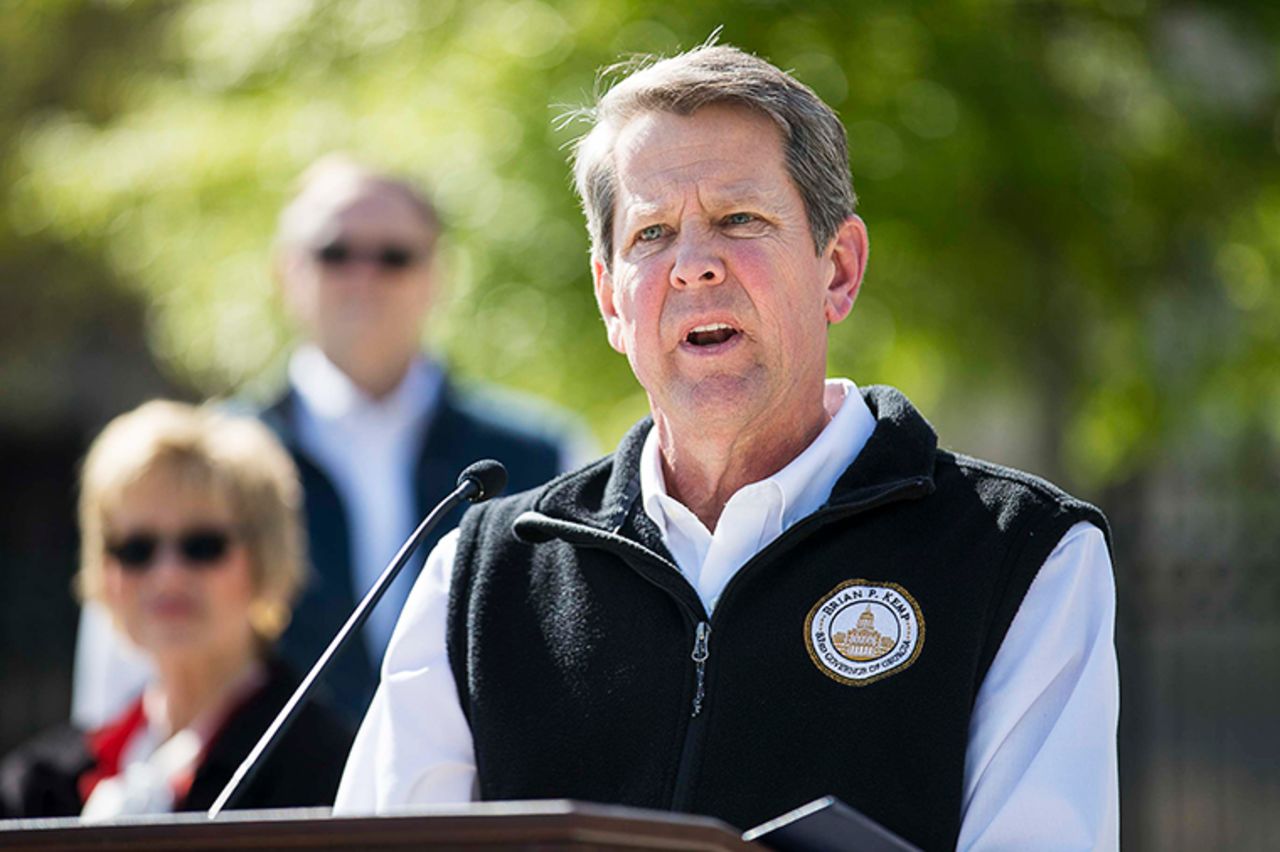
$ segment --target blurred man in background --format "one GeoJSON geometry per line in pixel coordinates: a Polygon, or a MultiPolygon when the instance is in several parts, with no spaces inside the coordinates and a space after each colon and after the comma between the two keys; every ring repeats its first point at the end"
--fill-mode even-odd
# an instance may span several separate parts
{"type": "MultiPolygon", "coordinates": [[[[319,160],[302,175],[298,191],[279,216],[275,270],[284,301],[306,340],[289,358],[287,391],[260,415],[291,451],[302,473],[312,572],[279,647],[283,657],[305,672],[425,513],[453,488],[459,470],[478,458],[495,457],[508,468],[511,492],[536,486],[589,454],[590,446],[563,416],[513,395],[479,397],[456,388],[443,366],[422,352],[423,330],[439,292],[436,258],[441,226],[435,206],[415,185],[336,155],[319,160]]],[[[99,721],[137,690],[145,675],[97,623],[102,614],[87,610],[78,640],[73,716],[84,725],[99,721]]],[[[364,649],[344,652],[325,677],[336,703],[358,721],[373,694],[380,660],[397,617],[422,563],[419,559],[392,586],[364,629],[364,649]]]]}

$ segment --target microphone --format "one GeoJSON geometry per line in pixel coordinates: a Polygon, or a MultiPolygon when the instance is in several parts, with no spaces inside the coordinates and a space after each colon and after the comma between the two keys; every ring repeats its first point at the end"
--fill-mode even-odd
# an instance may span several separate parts
{"type": "Polygon", "coordinates": [[[474,463],[463,470],[458,479],[457,484],[462,487],[466,483],[475,489],[466,495],[466,499],[474,503],[478,503],[498,495],[506,486],[508,479],[507,471],[501,463],[491,459],[486,459],[474,463]]]}
{"type": "Polygon", "coordinates": [[[471,463],[460,475],[455,489],[428,514],[414,531],[357,606],[282,709],[231,778],[207,813],[209,819],[215,819],[223,809],[234,802],[238,793],[247,787],[296,717],[299,710],[334,657],[367,620],[373,609],[428,534],[443,517],[464,501],[478,503],[498,495],[507,483],[507,471],[501,463],[491,459],[471,463]]]}

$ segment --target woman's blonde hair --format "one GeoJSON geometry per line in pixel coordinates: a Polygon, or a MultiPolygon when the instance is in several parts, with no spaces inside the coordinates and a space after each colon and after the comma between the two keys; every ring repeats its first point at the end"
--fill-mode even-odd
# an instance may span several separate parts
{"type": "Polygon", "coordinates": [[[225,500],[233,515],[237,535],[247,546],[257,599],[250,616],[257,634],[266,641],[274,640],[288,623],[289,611],[304,577],[304,543],[300,514],[302,496],[297,470],[288,454],[265,426],[253,419],[232,415],[210,407],[159,400],[147,403],[112,420],[92,443],[83,465],[79,505],[81,560],[75,588],[82,598],[103,601],[104,569],[109,520],[130,487],[156,473],[170,476],[183,488],[194,488],[225,500]]]}

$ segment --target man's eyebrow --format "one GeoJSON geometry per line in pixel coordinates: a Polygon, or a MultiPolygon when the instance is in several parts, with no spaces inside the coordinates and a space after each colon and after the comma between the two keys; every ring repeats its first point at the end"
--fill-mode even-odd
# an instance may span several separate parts
{"type": "MultiPolygon", "coordinates": [[[[779,202],[780,192],[760,187],[755,181],[742,181],[733,184],[703,191],[703,200],[710,208],[731,208],[739,206],[772,205],[779,202]]],[[[663,213],[672,202],[659,195],[648,195],[640,198],[634,194],[621,205],[619,220],[628,222],[649,217],[663,213]]]]}
{"type": "Polygon", "coordinates": [[[652,215],[662,211],[667,205],[658,200],[640,199],[626,202],[623,212],[625,216],[631,218],[640,218],[652,215]]]}
{"type": "Polygon", "coordinates": [[[648,197],[640,198],[633,196],[629,199],[624,201],[620,206],[617,222],[621,227],[631,227],[637,222],[657,217],[664,213],[670,206],[670,202],[658,197],[648,197]]]}

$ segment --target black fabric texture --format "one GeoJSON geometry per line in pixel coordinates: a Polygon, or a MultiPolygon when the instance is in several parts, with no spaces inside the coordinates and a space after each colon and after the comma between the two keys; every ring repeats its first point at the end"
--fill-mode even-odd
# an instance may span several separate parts
{"type": "MultiPolygon", "coordinates": [[[[353,557],[348,511],[327,473],[302,449],[296,432],[295,411],[300,402],[292,390],[259,415],[277,435],[297,462],[303,486],[310,572],[288,628],[278,642],[278,653],[299,671],[309,670],[357,605],[353,587],[353,557]]],[[[459,474],[467,465],[484,458],[495,458],[507,467],[509,494],[543,484],[560,471],[559,445],[552,436],[512,422],[500,413],[465,396],[446,380],[425,432],[414,478],[419,519],[452,491],[459,474]]],[[[322,682],[323,693],[355,726],[361,720],[377,686],[377,674],[367,648],[354,641],[335,657],[322,682]]],[[[461,507],[441,521],[403,571],[415,577],[421,570],[425,556],[446,532],[456,527],[462,516],[461,507]]]]}
{"type": "Polygon", "coordinates": [[[0,764],[0,819],[72,816],[79,814],[82,806],[77,786],[77,779],[95,764],[86,745],[84,733],[66,724],[44,732],[24,743],[8,754],[0,764]]]}
{"type": "MultiPolygon", "coordinates": [[[[325,704],[308,703],[235,805],[237,809],[254,809],[332,805],[354,733],[337,712],[325,704]]],[[[69,726],[62,726],[43,733],[9,754],[0,765],[0,819],[78,816],[83,806],[77,780],[94,765],[85,732],[69,726]]],[[[267,682],[234,713],[210,745],[186,795],[175,807],[175,811],[207,811],[295,689],[299,680],[283,664],[271,662],[267,682]]]]}
{"type": "Polygon", "coordinates": [[[662,546],[657,530],[639,506],[638,459],[650,422],[642,422],[626,436],[616,454],[533,492],[475,507],[464,517],[450,596],[448,648],[460,697],[473,734],[483,799],[569,798],[709,814],[745,829],[823,795],[834,795],[925,849],[953,849],[958,834],[967,732],[976,694],[1032,579],[1065,532],[1079,520],[1107,529],[1102,513],[1038,478],[940,450],[931,427],[897,390],[874,386],[863,391],[878,424],[866,446],[837,482],[826,505],[796,524],[744,566],[727,586],[711,618],[662,546]],[[926,630],[915,662],[874,683],[850,686],[827,676],[809,656],[804,624],[811,609],[844,581],[900,584],[918,604],[926,630]],[[692,658],[697,624],[710,622],[704,699],[693,714],[698,669],[692,658]]]}

